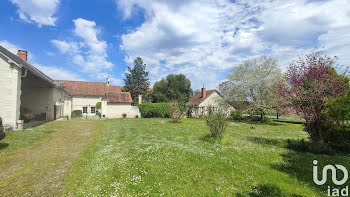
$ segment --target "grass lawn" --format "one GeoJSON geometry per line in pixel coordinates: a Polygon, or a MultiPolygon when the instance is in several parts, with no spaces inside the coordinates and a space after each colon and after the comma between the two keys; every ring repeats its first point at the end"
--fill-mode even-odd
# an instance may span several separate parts
{"type": "Polygon", "coordinates": [[[96,120],[82,121],[84,120],[50,122],[33,129],[9,134],[0,144],[0,194],[7,196],[32,195],[39,196],[137,196],[288,196],[326,196],[327,186],[318,186],[313,183],[312,176],[313,159],[317,159],[320,166],[331,164],[341,164],[350,170],[350,156],[342,153],[322,154],[299,152],[285,148],[287,139],[298,140],[308,138],[302,130],[302,124],[295,124],[291,121],[279,122],[274,121],[266,124],[254,124],[238,122],[231,122],[228,127],[223,139],[217,142],[207,138],[208,130],[203,119],[184,119],[181,123],[175,124],[166,119],[115,119],[102,121],[96,120]]]}

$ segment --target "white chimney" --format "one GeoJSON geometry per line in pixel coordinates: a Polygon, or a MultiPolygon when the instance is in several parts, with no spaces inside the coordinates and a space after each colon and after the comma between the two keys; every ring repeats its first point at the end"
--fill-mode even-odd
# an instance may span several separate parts
{"type": "Polygon", "coordinates": [[[106,83],[108,87],[110,83],[110,78],[109,77],[106,79],[106,83]]]}
{"type": "Polygon", "coordinates": [[[138,99],[138,104],[141,104],[142,102],[142,96],[143,95],[139,94],[138,99]]]}

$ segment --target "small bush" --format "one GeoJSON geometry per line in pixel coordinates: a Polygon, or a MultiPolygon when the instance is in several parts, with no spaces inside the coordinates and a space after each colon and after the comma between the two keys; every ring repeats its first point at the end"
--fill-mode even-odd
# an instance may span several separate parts
{"type": "Polygon", "coordinates": [[[229,117],[229,119],[233,121],[234,120],[238,120],[239,121],[243,120],[242,113],[240,110],[234,110],[236,111],[232,111],[229,117]]]}
{"type": "Polygon", "coordinates": [[[173,121],[175,123],[179,122],[186,114],[186,105],[183,103],[173,102],[171,105],[171,107],[169,111],[169,116],[173,121]]]}
{"type": "MultiPolygon", "coordinates": [[[[306,128],[310,128],[321,131],[320,137],[323,142],[327,143],[333,147],[341,149],[349,149],[350,145],[350,126],[349,122],[350,116],[350,90],[337,98],[328,100],[326,104],[326,109],[323,114],[322,120],[306,128]]],[[[310,131],[311,129],[308,130],[312,134],[310,131]]]]}
{"type": "Polygon", "coordinates": [[[124,112],[122,115],[123,118],[126,118],[127,116],[126,112],[125,114],[124,112]]]}
{"type": "Polygon", "coordinates": [[[82,110],[73,110],[71,114],[72,119],[73,118],[77,118],[82,117],[82,110]]]}
{"type": "Polygon", "coordinates": [[[323,142],[327,143],[333,147],[335,147],[339,149],[347,150],[350,149],[350,126],[344,125],[332,124],[330,124],[326,126],[322,134],[322,138],[323,142]]]}
{"type": "Polygon", "coordinates": [[[97,102],[95,106],[97,110],[98,109],[101,109],[101,102],[97,102]]]}
{"type": "Polygon", "coordinates": [[[334,124],[341,125],[345,125],[350,123],[350,90],[339,97],[334,99],[329,100],[326,104],[326,110],[325,114],[329,117],[334,124]]]}
{"type": "Polygon", "coordinates": [[[171,107],[169,103],[143,103],[138,105],[140,112],[142,117],[147,118],[159,117],[162,118],[168,118],[169,116],[169,111],[171,107]]]}
{"type": "Polygon", "coordinates": [[[221,112],[218,112],[218,113],[206,116],[206,124],[209,126],[212,137],[213,137],[217,139],[221,139],[223,134],[225,131],[228,124],[227,115],[221,112]]]}
{"type": "Polygon", "coordinates": [[[246,120],[248,120],[252,122],[269,122],[270,120],[269,118],[265,117],[258,116],[254,115],[249,115],[251,116],[246,117],[246,120]]]}
{"type": "Polygon", "coordinates": [[[135,115],[135,118],[139,118],[139,116],[137,115],[135,115]]]}
{"type": "Polygon", "coordinates": [[[338,150],[322,142],[305,141],[304,139],[298,140],[292,139],[287,139],[286,144],[286,148],[287,148],[294,151],[301,152],[307,152],[315,154],[334,154],[338,150]]]}

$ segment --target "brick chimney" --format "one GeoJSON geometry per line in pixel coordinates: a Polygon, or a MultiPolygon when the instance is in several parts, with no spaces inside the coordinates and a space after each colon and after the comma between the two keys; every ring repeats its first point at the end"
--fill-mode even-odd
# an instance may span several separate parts
{"type": "Polygon", "coordinates": [[[27,51],[23,50],[18,50],[17,55],[17,56],[21,57],[24,61],[27,61],[27,57],[28,55],[27,51]]]}
{"type": "Polygon", "coordinates": [[[204,85],[201,89],[201,97],[204,98],[206,97],[206,89],[204,85]]]}

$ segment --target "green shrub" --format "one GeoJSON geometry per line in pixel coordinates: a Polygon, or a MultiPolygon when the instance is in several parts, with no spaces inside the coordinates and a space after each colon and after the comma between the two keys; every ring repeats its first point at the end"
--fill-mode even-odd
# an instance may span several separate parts
{"type": "Polygon", "coordinates": [[[348,124],[350,120],[350,90],[339,97],[334,99],[329,100],[326,104],[326,114],[335,124],[340,125],[348,124]]]}
{"type": "Polygon", "coordinates": [[[169,116],[173,121],[175,123],[179,122],[186,114],[186,109],[187,111],[186,105],[183,103],[175,102],[174,101],[171,105],[169,112],[169,116]]]}
{"type": "Polygon", "coordinates": [[[247,117],[246,116],[245,120],[248,120],[252,122],[269,122],[270,120],[270,119],[264,116],[262,118],[259,114],[259,116],[255,115],[251,115],[247,117]]]}
{"type": "Polygon", "coordinates": [[[95,106],[97,110],[98,109],[101,109],[101,102],[97,102],[95,106]]]}
{"type": "Polygon", "coordinates": [[[229,120],[236,120],[240,121],[243,120],[242,113],[240,110],[234,110],[236,111],[232,111],[229,117],[229,120]]]}
{"type": "Polygon", "coordinates": [[[293,139],[287,139],[286,142],[286,148],[287,148],[294,151],[301,152],[307,152],[315,154],[333,154],[337,151],[340,149],[336,149],[328,144],[321,142],[319,142],[307,141],[303,139],[299,140],[293,139]]]}
{"type": "Polygon", "coordinates": [[[228,124],[227,115],[221,112],[218,112],[218,113],[206,116],[206,124],[209,126],[212,137],[213,137],[217,139],[221,139],[223,134],[225,131],[228,124]]]}
{"type": "Polygon", "coordinates": [[[323,132],[322,135],[323,142],[327,143],[333,147],[335,147],[341,149],[350,149],[350,126],[341,125],[333,124],[329,124],[323,132]]]}
{"type": "Polygon", "coordinates": [[[350,90],[339,97],[331,100],[327,101],[326,105],[326,109],[323,114],[324,116],[321,122],[319,122],[313,127],[315,127],[322,131],[321,138],[323,142],[327,143],[332,146],[342,149],[348,149],[350,146],[350,126],[349,122],[350,116],[350,90]]]}
{"type": "Polygon", "coordinates": [[[143,103],[138,105],[140,112],[142,117],[147,118],[157,117],[164,118],[168,118],[169,116],[169,111],[171,107],[169,103],[143,103]]]}
{"type": "Polygon", "coordinates": [[[124,112],[122,115],[123,118],[126,118],[127,116],[126,112],[125,114],[124,112]]]}
{"type": "Polygon", "coordinates": [[[77,118],[82,117],[82,110],[73,110],[71,114],[72,119],[73,118],[77,118]]]}

